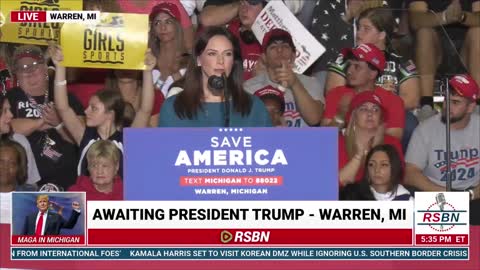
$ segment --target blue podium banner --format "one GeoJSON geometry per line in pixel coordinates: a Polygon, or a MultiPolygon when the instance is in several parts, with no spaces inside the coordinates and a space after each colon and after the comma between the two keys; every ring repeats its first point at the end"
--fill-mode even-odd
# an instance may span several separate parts
{"type": "Polygon", "coordinates": [[[126,129],[124,134],[125,154],[124,164],[125,200],[338,200],[338,131],[334,128],[305,128],[299,129],[275,128],[158,128],[156,129],[126,129]]]}

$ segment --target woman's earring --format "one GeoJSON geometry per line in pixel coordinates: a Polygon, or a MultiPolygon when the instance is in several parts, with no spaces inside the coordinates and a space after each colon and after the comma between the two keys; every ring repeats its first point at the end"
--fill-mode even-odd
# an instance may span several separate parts
{"type": "Polygon", "coordinates": [[[45,74],[46,77],[45,78],[47,82],[49,80],[49,76],[48,73],[45,74]]]}

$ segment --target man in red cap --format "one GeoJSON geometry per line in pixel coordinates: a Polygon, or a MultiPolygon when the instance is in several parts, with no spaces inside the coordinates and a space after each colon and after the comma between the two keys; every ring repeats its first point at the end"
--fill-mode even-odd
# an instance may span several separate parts
{"type": "MultiPolygon", "coordinates": [[[[450,97],[450,111],[448,115],[451,125],[451,172],[452,188],[456,190],[465,190],[470,192],[470,198],[476,200],[480,198],[480,116],[474,112],[476,106],[475,101],[479,96],[480,92],[479,87],[470,75],[457,75],[449,80],[451,92],[450,97]]],[[[406,183],[424,191],[445,191],[447,165],[445,121],[447,116],[444,103],[442,114],[431,117],[420,124],[413,133],[406,155],[406,183]]]]}
{"type": "Polygon", "coordinates": [[[388,104],[387,109],[389,117],[386,123],[386,133],[399,139],[402,138],[405,121],[404,105],[402,99],[398,96],[389,91],[375,85],[377,77],[381,75],[385,66],[385,57],[382,51],[372,44],[363,44],[351,49],[345,49],[341,51],[349,62],[347,70],[347,86],[339,86],[329,91],[326,97],[326,106],[322,121],[322,126],[337,126],[342,129],[348,120],[345,116],[352,98],[358,93],[365,91],[372,91],[381,98],[384,104],[388,104]]]}
{"type": "Polygon", "coordinates": [[[294,61],[296,57],[296,50],[290,33],[281,29],[272,29],[264,35],[262,43],[262,60],[265,64],[266,68],[266,72],[260,74],[244,83],[244,87],[246,91],[252,94],[266,87],[270,87],[284,93],[285,103],[286,107],[284,117],[286,122],[289,127],[297,127],[314,126],[319,124],[322,116],[324,100],[323,95],[323,91],[316,79],[300,74],[294,73],[293,69],[294,61]]]}

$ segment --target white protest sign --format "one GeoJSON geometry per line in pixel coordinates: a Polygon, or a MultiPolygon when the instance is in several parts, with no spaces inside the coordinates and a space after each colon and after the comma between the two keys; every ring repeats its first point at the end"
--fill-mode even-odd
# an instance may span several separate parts
{"type": "Polygon", "coordinates": [[[257,39],[261,43],[265,34],[270,30],[276,28],[280,28],[288,31],[291,35],[297,51],[296,56],[294,71],[298,73],[302,73],[316,60],[325,52],[324,46],[318,42],[315,38],[298,20],[285,5],[282,1],[270,1],[257,17],[252,27],[252,29],[257,39]]]}

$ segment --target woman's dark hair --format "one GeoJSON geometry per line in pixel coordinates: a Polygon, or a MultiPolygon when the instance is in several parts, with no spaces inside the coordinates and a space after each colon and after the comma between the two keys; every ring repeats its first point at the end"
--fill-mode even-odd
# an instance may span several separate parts
{"type": "MultiPolygon", "coordinates": [[[[8,101],[7,97],[1,93],[0,94],[0,116],[2,115],[5,103],[8,101]]],[[[0,139],[2,139],[11,138],[11,137],[13,133],[13,129],[11,128],[9,132],[4,134],[0,134],[0,139]]]]}
{"type": "Polygon", "coordinates": [[[386,48],[391,49],[391,39],[393,35],[395,28],[395,22],[393,14],[391,9],[382,7],[383,8],[372,8],[362,11],[359,15],[358,21],[364,18],[368,19],[375,27],[378,31],[387,33],[385,38],[386,44],[386,48]]]}
{"type": "Polygon", "coordinates": [[[403,163],[398,152],[395,147],[389,144],[383,144],[373,147],[367,154],[365,163],[364,168],[364,175],[361,182],[356,186],[354,187],[355,184],[346,186],[344,191],[342,192],[340,196],[342,200],[376,200],[370,188],[370,179],[369,175],[368,164],[372,157],[376,152],[384,152],[388,156],[390,164],[391,171],[390,172],[390,182],[391,186],[390,186],[389,190],[396,190],[398,186],[401,182],[404,176],[404,168],[403,163]]]}
{"type": "Polygon", "coordinates": [[[115,119],[115,123],[114,123],[116,127],[126,127],[130,126],[133,121],[135,114],[133,107],[128,103],[124,101],[119,91],[109,89],[105,89],[99,91],[94,94],[104,105],[106,111],[110,111],[110,110],[114,112],[115,119]]]}
{"type": "Polygon", "coordinates": [[[232,43],[233,47],[234,61],[231,73],[227,78],[227,86],[231,94],[234,110],[244,116],[250,113],[252,105],[252,100],[248,94],[243,90],[243,66],[240,48],[238,40],[229,31],[222,27],[209,27],[199,34],[195,42],[192,55],[188,65],[185,77],[184,90],[177,95],[174,104],[174,110],[178,117],[182,119],[186,118],[191,119],[197,116],[198,109],[202,109],[202,100],[204,96],[203,91],[202,67],[197,65],[197,58],[202,54],[211,38],[215,36],[224,36],[232,43]]]}
{"type": "Polygon", "coordinates": [[[1,138],[0,141],[0,149],[3,148],[10,148],[14,150],[16,154],[17,169],[16,176],[16,182],[18,185],[22,185],[26,182],[28,174],[27,159],[26,151],[22,145],[17,142],[7,138],[1,138]]]}
{"type": "Polygon", "coordinates": [[[368,171],[368,164],[373,155],[377,152],[384,152],[388,156],[390,163],[391,171],[390,173],[391,177],[390,181],[391,185],[391,190],[395,188],[400,184],[404,177],[404,168],[403,163],[398,152],[394,146],[390,144],[382,144],[374,147],[370,150],[366,157],[365,166],[365,172],[363,181],[367,181],[367,184],[370,184],[369,176],[368,171]]]}

